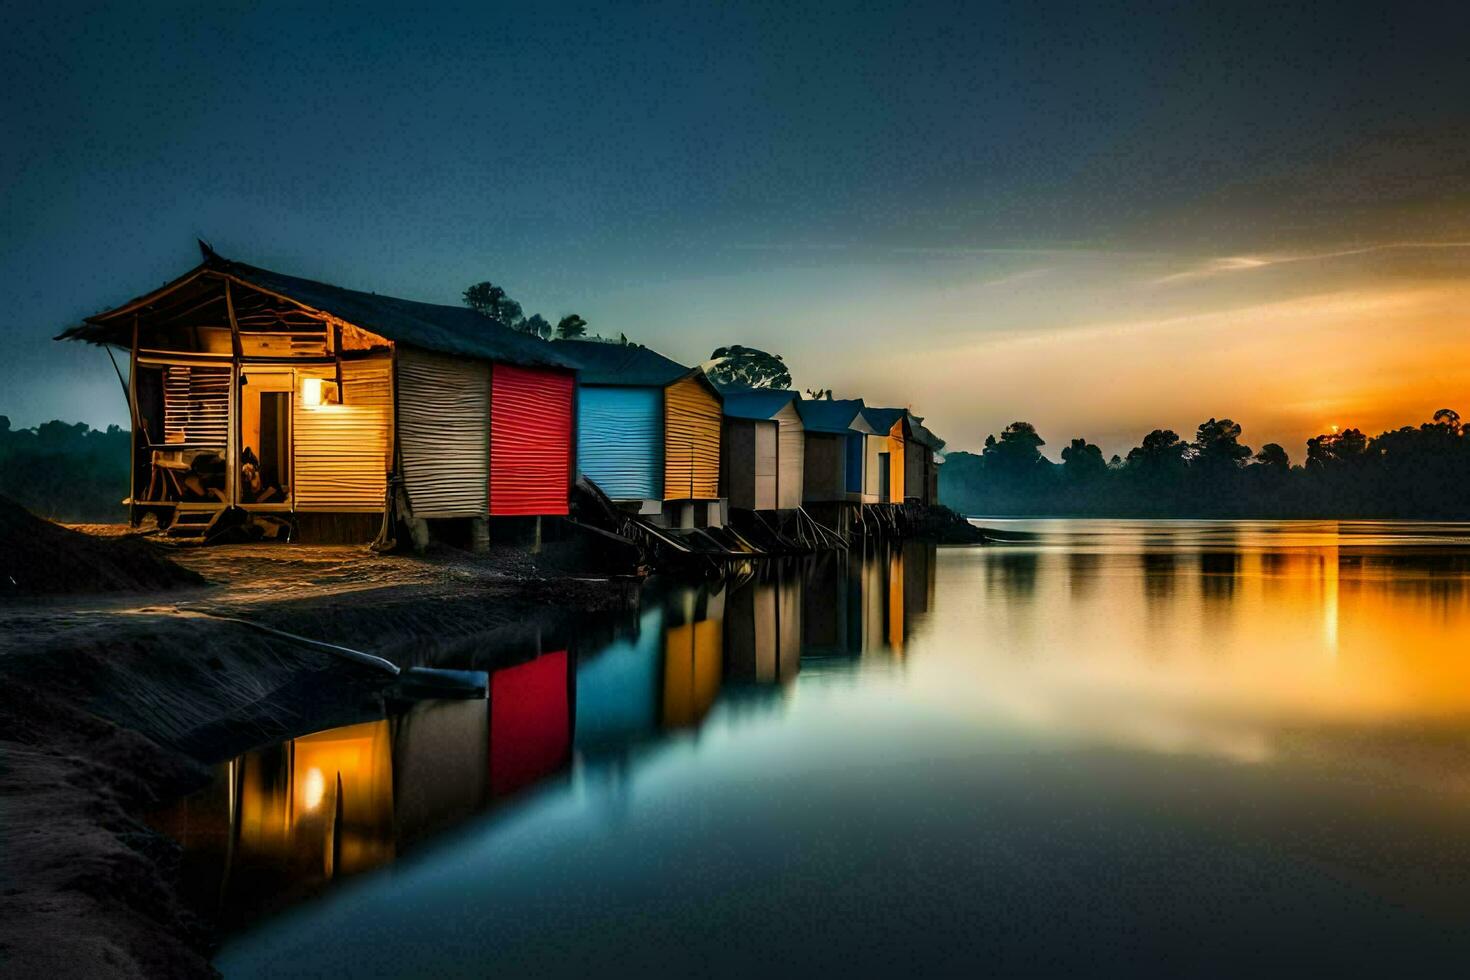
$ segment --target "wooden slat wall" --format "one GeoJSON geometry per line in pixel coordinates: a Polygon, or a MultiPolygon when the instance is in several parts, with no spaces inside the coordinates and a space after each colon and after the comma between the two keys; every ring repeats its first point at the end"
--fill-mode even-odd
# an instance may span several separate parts
{"type": "Polygon", "coordinates": [[[754,510],[769,510],[777,507],[778,463],[779,444],[778,427],[775,423],[762,421],[751,421],[754,441],[754,510]]]}
{"type": "Polygon", "coordinates": [[[793,509],[801,506],[803,498],[805,455],[805,430],[794,401],[787,404],[775,417],[779,427],[778,476],[776,506],[781,509],[793,509]]]}
{"type": "Polygon", "coordinates": [[[230,367],[169,365],[165,370],[164,385],[164,441],[215,444],[223,451],[228,444],[229,423],[228,418],[232,371],[230,367]]]}
{"type": "MultiPolygon", "coordinates": [[[[815,502],[840,501],[845,499],[844,478],[844,467],[847,437],[839,434],[813,432],[809,430],[804,433],[802,493],[804,500],[815,502]]],[[[855,457],[858,465],[857,478],[861,482],[862,436],[857,434],[858,450],[855,457]]]]}
{"type": "Polygon", "coordinates": [[[489,363],[406,349],[398,357],[399,441],[405,485],[414,516],[424,518],[481,517],[488,514],[490,370],[489,363]]]}
{"type": "Polygon", "coordinates": [[[495,364],[492,369],[491,420],[490,514],[496,516],[567,515],[570,491],[574,381],[570,372],[495,364]]]}
{"type": "MultiPolygon", "coordinates": [[[[392,410],[391,363],[386,357],[344,363],[342,404],[307,408],[300,398],[293,399],[296,510],[306,512],[349,512],[382,511],[392,442],[392,410]]],[[[333,381],[335,368],[325,366],[297,369],[298,381],[311,376],[333,381]]]]}
{"type": "Polygon", "coordinates": [[[909,440],[905,446],[905,473],[904,477],[905,493],[909,498],[922,500],[925,486],[925,467],[924,458],[929,451],[927,447],[913,440],[909,440]]]}
{"type": "Polygon", "coordinates": [[[886,436],[878,435],[866,435],[865,440],[866,447],[865,470],[865,480],[863,498],[863,503],[878,503],[882,498],[882,489],[880,485],[880,472],[878,455],[887,449],[888,440],[886,436]]]}
{"type": "Polygon", "coordinates": [[[700,380],[692,376],[671,384],[665,390],[665,467],[664,500],[713,500],[719,497],[720,447],[722,411],[718,399],[700,380]]]}

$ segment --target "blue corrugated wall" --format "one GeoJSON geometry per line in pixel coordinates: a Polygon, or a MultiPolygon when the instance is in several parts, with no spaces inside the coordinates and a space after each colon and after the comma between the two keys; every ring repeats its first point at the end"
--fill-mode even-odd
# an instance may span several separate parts
{"type": "Polygon", "coordinates": [[[615,499],[661,499],[663,495],[662,392],[656,388],[620,388],[581,386],[578,395],[578,460],[580,472],[596,483],[609,496],[615,499]]]}
{"type": "Polygon", "coordinates": [[[846,480],[846,490],[851,493],[863,493],[865,435],[858,433],[849,433],[846,437],[845,464],[846,480]]]}

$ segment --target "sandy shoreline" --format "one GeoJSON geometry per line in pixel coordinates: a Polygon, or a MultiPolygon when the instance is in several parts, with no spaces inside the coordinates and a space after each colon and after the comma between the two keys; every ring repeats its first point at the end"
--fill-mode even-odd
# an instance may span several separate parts
{"type": "Polygon", "coordinates": [[[264,743],[358,716],[391,694],[392,677],[332,655],[236,624],[187,614],[195,611],[238,617],[369,652],[404,665],[436,658],[428,636],[447,652],[464,643],[485,643],[577,610],[624,609],[637,602],[637,578],[567,574],[522,551],[502,550],[483,557],[448,550],[428,556],[377,555],[361,547],[239,546],[167,549],[170,558],[208,578],[212,585],[163,593],[3,601],[0,610],[0,900],[0,968],[19,975],[208,976],[212,929],[185,909],[176,892],[177,845],[141,823],[141,813],[205,784],[210,763],[264,743]]]}

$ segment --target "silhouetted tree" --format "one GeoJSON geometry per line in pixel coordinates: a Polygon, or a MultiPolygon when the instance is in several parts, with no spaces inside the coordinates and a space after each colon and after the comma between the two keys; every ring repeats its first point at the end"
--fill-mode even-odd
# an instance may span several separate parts
{"type": "Polygon", "coordinates": [[[1064,472],[1073,480],[1087,480],[1105,473],[1107,468],[1101,449],[1097,445],[1089,443],[1084,438],[1073,438],[1069,446],[1061,451],[1064,472]]]}
{"type": "Polygon", "coordinates": [[[1340,432],[1324,434],[1308,439],[1307,444],[1306,466],[1310,469],[1322,468],[1344,463],[1361,458],[1367,450],[1367,440],[1363,433],[1354,427],[1340,432]]]}
{"type": "Polygon", "coordinates": [[[1143,438],[1141,445],[1129,451],[1127,461],[1129,467],[1136,470],[1154,474],[1182,472],[1189,447],[1173,430],[1155,429],[1143,438]]]}
{"type": "Polygon", "coordinates": [[[552,335],[552,325],[539,314],[534,314],[521,322],[518,327],[522,332],[544,339],[549,339],[552,335]]]}
{"type": "Polygon", "coordinates": [[[519,328],[523,319],[523,312],[520,304],[509,297],[504,289],[485,280],[469,287],[463,292],[463,300],[466,305],[483,315],[494,318],[506,326],[513,328],[519,328]]]}
{"type": "Polygon", "coordinates": [[[577,339],[587,335],[587,322],[580,316],[574,313],[561,317],[556,326],[556,335],[560,340],[577,339]]]}
{"type": "Polygon", "coordinates": [[[1217,420],[1212,418],[1198,426],[1196,439],[1192,448],[1198,462],[1208,465],[1241,466],[1251,455],[1251,449],[1238,441],[1243,427],[1228,418],[1217,420]]]}
{"type": "Polygon", "coordinates": [[[1263,467],[1286,470],[1290,468],[1289,456],[1283,447],[1275,443],[1266,443],[1254,457],[1256,462],[1263,467]]]}
{"type": "Polygon", "coordinates": [[[1240,442],[1241,428],[1230,419],[1211,419],[1200,425],[1195,443],[1184,443],[1173,430],[1155,429],[1122,461],[1115,456],[1108,467],[1096,469],[1101,456],[1083,439],[1074,439],[1062,452],[1059,466],[1038,455],[1041,438],[1031,426],[1017,425],[986,439],[982,453],[950,452],[940,474],[942,500],[971,514],[1136,516],[1141,517],[1396,517],[1470,518],[1470,429],[1452,409],[1442,409],[1427,423],[1386,431],[1370,439],[1356,428],[1315,436],[1307,441],[1306,466],[1293,468],[1283,446],[1267,443],[1248,466],[1249,449],[1240,442]],[[1080,470],[1092,474],[1087,480],[1074,478],[1080,470]]]}
{"type": "Polygon", "coordinates": [[[792,382],[792,378],[781,356],[757,349],[736,345],[719,347],[712,352],[710,359],[715,362],[708,374],[719,385],[744,385],[754,388],[788,388],[792,382]]]}

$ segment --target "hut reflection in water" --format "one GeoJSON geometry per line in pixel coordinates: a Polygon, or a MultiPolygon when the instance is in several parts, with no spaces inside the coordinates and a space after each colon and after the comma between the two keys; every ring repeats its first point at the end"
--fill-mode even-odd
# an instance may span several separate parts
{"type": "Polygon", "coordinates": [[[488,700],[417,703],[397,714],[322,731],[250,751],[220,765],[211,787],[158,815],[157,824],[184,844],[186,888],[228,931],[317,892],[339,878],[377,868],[442,831],[571,775],[574,761],[594,775],[600,767],[625,768],[678,733],[698,730],[727,694],[775,695],[796,682],[803,665],[824,671],[892,661],[902,654],[914,614],[927,609],[933,594],[932,547],[914,546],[827,556],[805,563],[766,563],[744,579],[716,586],[678,587],[650,595],[640,615],[588,618],[560,639],[536,637],[495,653],[488,700]]]}

